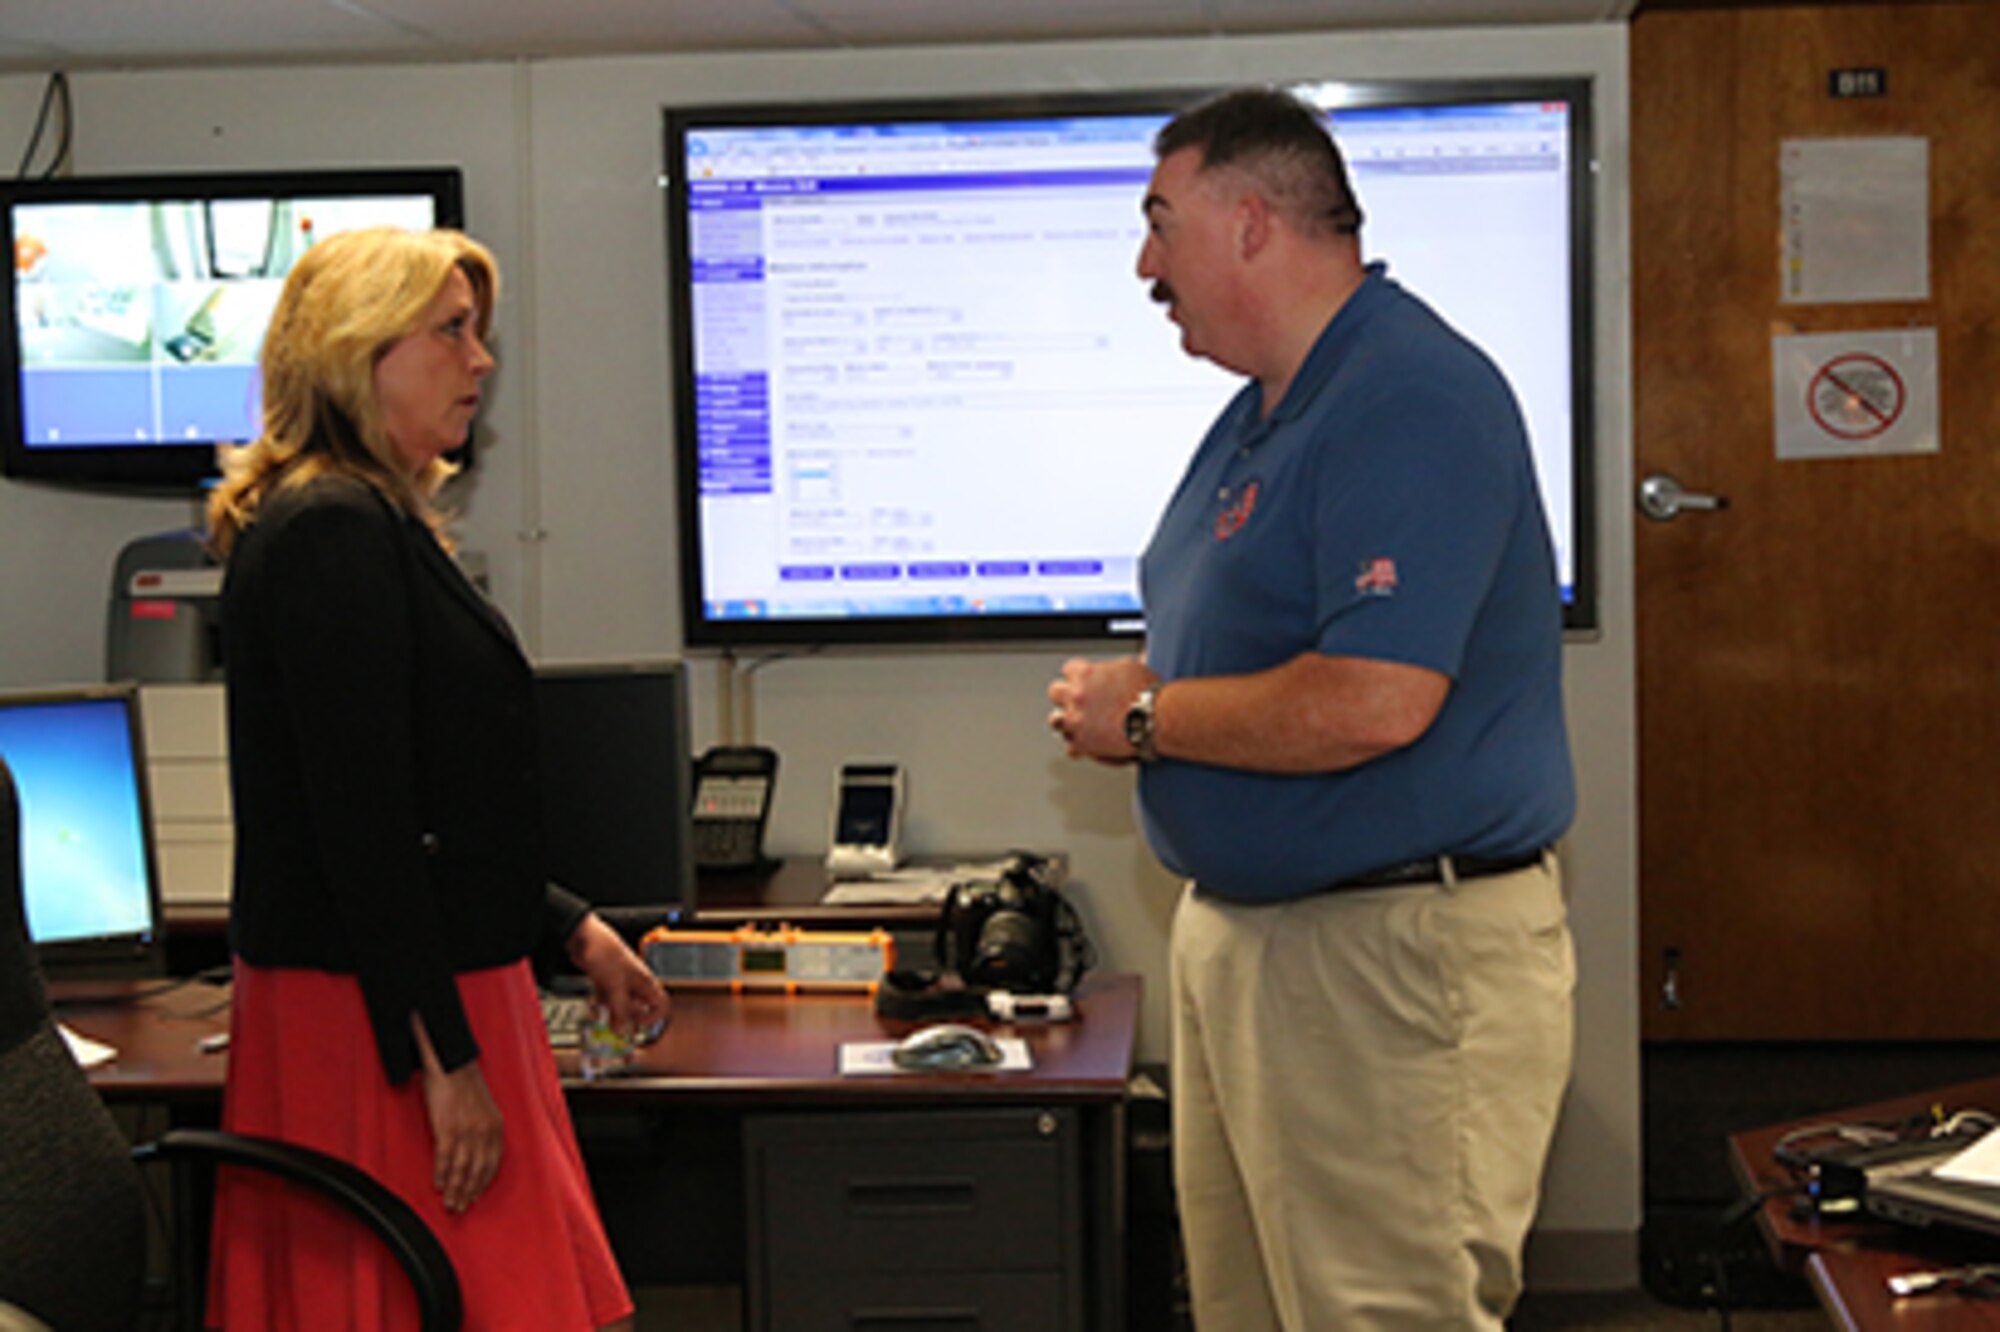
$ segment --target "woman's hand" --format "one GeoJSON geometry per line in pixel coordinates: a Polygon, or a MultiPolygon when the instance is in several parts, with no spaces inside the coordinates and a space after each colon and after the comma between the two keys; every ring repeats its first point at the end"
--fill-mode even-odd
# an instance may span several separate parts
{"type": "Polygon", "coordinates": [[[447,1073],[441,1066],[419,1019],[412,1017],[412,1026],[420,1051],[422,1090],[435,1148],[434,1183],[448,1212],[464,1212],[482,1195],[498,1173],[502,1158],[503,1118],[475,1059],[447,1073]]]}
{"type": "Polygon", "coordinates": [[[590,980],[593,1003],[608,1007],[614,1029],[633,1037],[648,1033],[668,1022],[672,1008],[665,987],[615,930],[594,913],[586,915],[568,940],[567,953],[572,963],[590,980]]]}

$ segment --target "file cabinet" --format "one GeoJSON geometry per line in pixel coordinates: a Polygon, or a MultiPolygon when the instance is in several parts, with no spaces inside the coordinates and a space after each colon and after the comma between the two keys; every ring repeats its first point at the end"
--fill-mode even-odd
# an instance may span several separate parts
{"type": "Polygon", "coordinates": [[[1074,1109],[1021,1107],[939,1111],[859,1111],[753,1116],[744,1125],[750,1245],[747,1299],[753,1332],[878,1332],[919,1327],[984,1332],[1082,1332],[1086,1324],[1080,1124],[1074,1109]]]}

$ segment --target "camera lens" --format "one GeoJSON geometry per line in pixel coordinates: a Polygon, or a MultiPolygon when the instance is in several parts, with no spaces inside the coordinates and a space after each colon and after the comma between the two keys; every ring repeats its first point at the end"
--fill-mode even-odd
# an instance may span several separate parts
{"type": "Polygon", "coordinates": [[[1003,989],[1039,990],[1047,987],[1049,981],[1044,975],[1048,965],[1049,948],[1042,923],[1022,911],[1002,909],[992,912],[980,929],[967,979],[973,983],[1003,989]]]}

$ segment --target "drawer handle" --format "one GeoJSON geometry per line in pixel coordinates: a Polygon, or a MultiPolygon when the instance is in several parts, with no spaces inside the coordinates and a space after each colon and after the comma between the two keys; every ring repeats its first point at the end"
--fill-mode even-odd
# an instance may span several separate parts
{"type": "Polygon", "coordinates": [[[850,1315],[849,1327],[860,1332],[873,1328],[891,1328],[906,1332],[948,1332],[952,1329],[978,1329],[981,1324],[979,1310],[963,1308],[910,1308],[896,1309],[853,1310],[850,1315]]]}
{"type": "Polygon", "coordinates": [[[975,1210],[977,1190],[971,1177],[922,1178],[870,1177],[850,1179],[848,1183],[849,1210],[852,1214],[865,1215],[960,1212],[969,1213],[975,1210]]]}

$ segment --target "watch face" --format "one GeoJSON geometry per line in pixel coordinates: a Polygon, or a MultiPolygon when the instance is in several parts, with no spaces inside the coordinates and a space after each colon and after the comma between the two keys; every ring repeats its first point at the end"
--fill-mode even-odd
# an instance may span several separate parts
{"type": "Polygon", "coordinates": [[[1128,709],[1125,715],[1123,729],[1128,743],[1143,754],[1148,748],[1153,727],[1152,701],[1150,695],[1143,694],[1128,709]]]}
{"type": "Polygon", "coordinates": [[[1142,744],[1148,730],[1149,717],[1144,711],[1135,706],[1126,713],[1124,720],[1124,728],[1125,738],[1136,747],[1142,744]]]}

